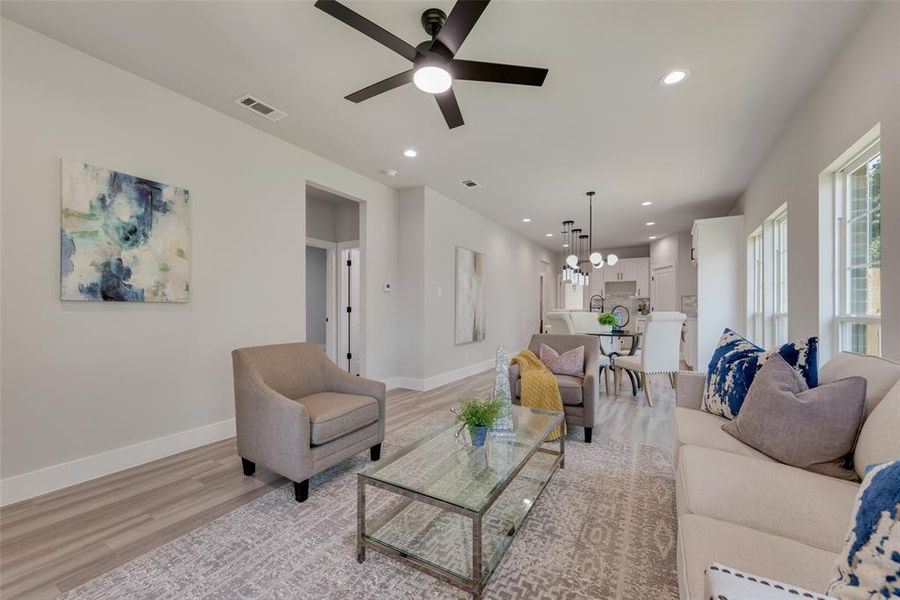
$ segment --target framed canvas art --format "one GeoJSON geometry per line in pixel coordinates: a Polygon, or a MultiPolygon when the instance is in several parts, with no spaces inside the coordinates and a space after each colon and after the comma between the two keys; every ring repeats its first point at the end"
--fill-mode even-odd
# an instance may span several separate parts
{"type": "Polygon", "coordinates": [[[61,300],[131,302],[188,302],[190,289],[189,191],[181,188],[75,161],[63,160],[61,194],[60,294],[61,300]]]}
{"type": "Polygon", "coordinates": [[[485,286],[485,255],[462,247],[456,247],[455,295],[455,344],[459,345],[481,341],[485,340],[486,319],[485,286]]]}

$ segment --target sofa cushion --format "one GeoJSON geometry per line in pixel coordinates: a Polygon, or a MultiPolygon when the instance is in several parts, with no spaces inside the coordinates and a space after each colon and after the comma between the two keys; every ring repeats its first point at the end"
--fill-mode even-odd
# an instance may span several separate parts
{"type": "Polygon", "coordinates": [[[837,554],[806,545],[797,541],[734,524],[696,515],[681,515],[678,525],[678,550],[677,557],[680,594],[681,600],[704,600],[705,570],[713,563],[724,563],[735,568],[789,584],[813,590],[824,590],[831,578],[831,569],[837,554]]]}
{"type": "Polygon", "coordinates": [[[900,379],[900,363],[883,358],[846,352],[842,352],[821,367],[820,382],[825,383],[853,376],[861,376],[867,380],[867,415],[871,413],[885,395],[900,379]]]}
{"type": "Polygon", "coordinates": [[[856,500],[855,511],[844,548],[835,562],[835,580],[828,586],[828,593],[844,600],[862,600],[873,598],[900,597],[900,460],[875,466],[865,477],[856,500]]]}
{"type": "Polygon", "coordinates": [[[802,375],[809,387],[816,387],[818,383],[818,338],[814,337],[804,340],[790,341],[771,351],[766,351],[730,329],[725,329],[714,352],[708,367],[707,383],[702,408],[711,413],[731,419],[735,418],[739,412],[745,397],[758,371],[771,356],[779,355],[802,375]]]}
{"type": "Polygon", "coordinates": [[[868,466],[896,460],[900,455],[900,397],[900,381],[898,381],[880,401],[871,413],[865,422],[859,436],[854,455],[854,468],[861,478],[865,476],[865,470],[868,466]]]}
{"type": "Polygon", "coordinates": [[[856,481],[858,476],[850,467],[850,460],[864,416],[866,381],[861,377],[850,377],[809,389],[804,379],[779,356],[774,356],[761,368],[748,392],[739,415],[723,426],[723,431],[781,462],[821,474],[856,481]]]}
{"type": "Polygon", "coordinates": [[[675,458],[677,461],[679,448],[684,445],[690,445],[706,447],[744,456],[752,457],[760,460],[772,462],[773,459],[743,443],[722,430],[722,425],[730,422],[726,419],[703,411],[686,408],[676,407],[674,413],[675,458]]]}
{"type": "Polygon", "coordinates": [[[582,405],[583,378],[579,377],[565,375],[556,375],[557,380],[562,400],[564,405],[582,405]]]}
{"type": "Polygon", "coordinates": [[[676,472],[676,494],[679,514],[695,514],[734,523],[791,539],[832,552],[838,552],[842,548],[859,484],[821,475],[773,462],[765,462],[748,457],[696,446],[682,446],[676,472]]]}
{"type": "Polygon", "coordinates": [[[324,392],[311,395],[298,399],[306,408],[310,421],[311,442],[314,446],[324,444],[362,428],[377,421],[379,414],[378,404],[375,398],[367,396],[329,392],[324,392]]]}
{"type": "Polygon", "coordinates": [[[578,346],[562,353],[558,352],[546,344],[541,343],[539,349],[539,355],[540,361],[550,369],[555,375],[559,375],[580,377],[584,377],[584,346],[578,346]]]}
{"type": "MultiPolygon", "coordinates": [[[[583,378],[564,375],[555,375],[557,380],[563,404],[569,406],[580,406],[583,402],[583,378]]],[[[515,388],[514,392],[517,399],[521,397],[521,379],[517,379],[515,383],[515,388]]]]}

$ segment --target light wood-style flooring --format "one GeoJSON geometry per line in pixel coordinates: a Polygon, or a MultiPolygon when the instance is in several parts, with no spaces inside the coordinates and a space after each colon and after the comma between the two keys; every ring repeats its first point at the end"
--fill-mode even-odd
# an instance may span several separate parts
{"type": "MultiPolygon", "coordinates": [[[[235,442],[232,438],[18,503],[0,509],[0,596],[5,600],[24,598],[53,598],[238,507],[286,483],[284,479],[259,467],[254,477],[243,477],[235,442]]],[[[647,406],[640,391],[636,399],[624,384],[619,396],[602,394],[601,422],[594,428],[594,437],[607,436],[670,449],[671,443],[672,390],[664,376],[652,381],[654,407],[647,406]]],[[[484,396],[493,388],[492,370],[428,392],[393,390],[387,396],[386,435],[430,413],[450,409],[461,397],[484,396]]]]}

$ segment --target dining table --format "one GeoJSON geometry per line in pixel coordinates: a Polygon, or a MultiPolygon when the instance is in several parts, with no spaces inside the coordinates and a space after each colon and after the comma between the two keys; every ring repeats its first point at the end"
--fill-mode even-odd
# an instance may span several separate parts
{"type": "MultiPolygon", "coordinates": [[[[592,332],[589,334],[603,338],[631,338],[631,346],[626,355],[631,356],[635,355],[639,348],[641,338],[643,334],[641,332],[629,330],[614,330],[607,332],[592,332]]],[[[624,370],[628,376],[632,386],[633,395],[637,396],[637,390],[641,388],[640,382],[632,371],[624,370]]],[[[614,367],[615,357],[623,355],[623,353],[615,351],[607,353],[602,342],[599,345],[602,354],[609,357],[611,362],[611,366],[614,367]]]]}

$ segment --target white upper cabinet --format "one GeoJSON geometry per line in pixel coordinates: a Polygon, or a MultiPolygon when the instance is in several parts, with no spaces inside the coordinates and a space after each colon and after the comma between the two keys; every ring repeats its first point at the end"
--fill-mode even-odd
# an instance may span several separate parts
{"type": "MultiPolygon", "coordinates": [[[[603,279],[602,282],[598,279],[601,284],[601,289],[605,289],[605,283],[612,282],[635,282],[635,293],[636,297],[649,297],[649,284],[650,270],[648,257],[643,257],[639,258],[622,258],[613,266],[605,265],[601,270],[603,279]]],[[[598,273],[595,269],[594,274],[598,273]]]]}

